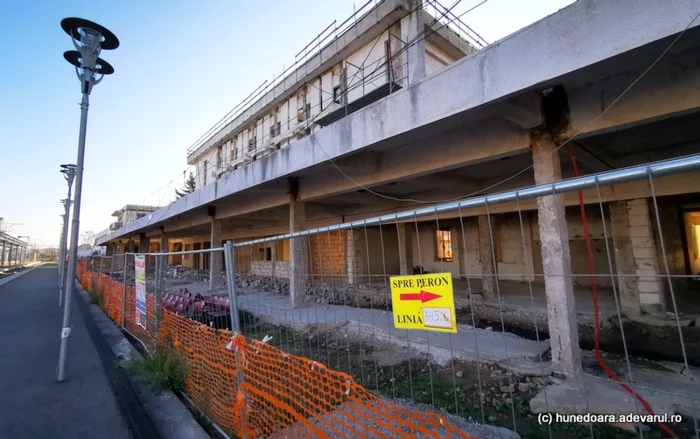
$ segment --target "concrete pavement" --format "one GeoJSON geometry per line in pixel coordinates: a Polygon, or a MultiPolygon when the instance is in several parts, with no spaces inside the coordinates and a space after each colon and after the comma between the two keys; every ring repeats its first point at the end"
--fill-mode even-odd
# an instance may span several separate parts
{"type": "Polygon", "coordinates": [[[60,384],[56,380],[62,312],[57,303],[57,270],[55,265],[44,265],[0,287],[0,345],[3,349],[0,360],[0,430],[4,438],[95,438],[118,439],[141,437],[138,426],[133,428],[133,420],[127,424],[120,408],[124,404],[115,398],[114,371],[108,369],[95,345],[78,303],[81,299],[76,295],[73,302],[72,334],[69,345],[66,380],[60,384]]]}
{"type": "MultiPolygon", "coordinates": [[[[271,323],[291,326],[322,325],[331,325],[336,328],[341,327],[356,335],[375,338],[403,347],[408,345],[417,351],[429,355],[437,363],[444,366],[454,359],[470,361],[477,360],[490,363],[506,361],[536,361],[549,350],[549,340],[543,340],[539,342],[528,340],[511,333],[474,328],[468,325],[458,324],[459,337],[446,333],[395,329],[393,321],[393,315],[382,310],[338,305],[320,305],[313,303],[291,310],[288,297],[276,294],[255,292],[255,294],[240,294],[238,298],[239,307],[244,310],[264,318],[271,323]]],[[[196,287],[188,285],[189,291],[196,292],[196,287]]]]}

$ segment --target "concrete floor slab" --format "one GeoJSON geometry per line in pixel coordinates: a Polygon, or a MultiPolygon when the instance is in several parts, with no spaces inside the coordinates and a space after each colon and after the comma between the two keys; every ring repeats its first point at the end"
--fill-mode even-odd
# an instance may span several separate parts
{"type": "MultiPolygon", "coordinates": [[[[584,375],[579,386],[574,382],[567,382],[546,386],[530,401],[530,407],[533,413],[553,412],[567,414],[582,414],[589,413],[608,414],[647,413],[646,408],[617,383],[610,379],[596,376],[584,375]]],[[[632,389],[648,402],[656,414],[680,414],[687,418],[694,418],[700,421],[700,382],[667,369],[655,369],[631,365],[633,379],[632,389]]],[[[629,383],[625,375],[621,373],[623,382],[629,383]]]]}
{"type": "MultiPolygon", "coordinates": [[[[583,414],[589,413],[604,414],[626,414],[630,413],[647,414],[646,410],[633,396],[628,393],[616,382],[584,374],[580,383],[569,381],[544,387],[530,402],[530,408],[533,413],[540,413],[583,414]]],[[[671,414],[676,412],[672,399],[665,395],[645,389],[635,388],[638,393],[650,404],[655,413],[667,413],[671,414]]]]}

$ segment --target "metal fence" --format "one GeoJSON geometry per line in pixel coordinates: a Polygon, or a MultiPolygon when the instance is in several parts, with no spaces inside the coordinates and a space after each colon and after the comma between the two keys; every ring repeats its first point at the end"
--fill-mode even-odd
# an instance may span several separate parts
{"type": "Polygon", "coordinates": [[[694,257],[698,243],[695,196],[685,192],[700,165],[700,158],[693,156],[369,219],[233,244],[228,249],[183,252],[174,267],[157,254],[125,256],[126,277],[113,276],[115,283],[126,281],[124,327],[152,351],[161,340],[189,364],[187,395],[225,431],[268,437],[441,437],[470,434],[474,437],[510,437],[503,429],[487,432],[485,424],[511,429],[523,437],[616,437],[618,427],[631,428],[631,436],[699,437],[700,386],[696,367],[700,362],[700,306],[694,257]],[[145,329],[138,325],[132,256],[145,256],[145,329]],[[607,415],[596,418],[564,417],[587,414],[607,415]],[[243,335],[231,337],[231,325],[243,335]],[[630,414],[655,415],[633,419],[630,414]]]}

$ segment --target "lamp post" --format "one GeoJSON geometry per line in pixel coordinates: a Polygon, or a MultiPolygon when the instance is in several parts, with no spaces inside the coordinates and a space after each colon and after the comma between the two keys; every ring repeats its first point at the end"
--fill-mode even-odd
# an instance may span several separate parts
{"type": "Polygon", "coordinates": [[[63,173],[68,185],[68,197],[60,202],[64,205],[63,224],[63,228],[61,236],[61,241],[59,245],[59,308],[62,303],[63,292],[65,291],[65,264],[67,249],[66,239],[67,240],[69,213],[71,202],[71,192],[73,181],[77,171],[77,166],[72,164],[65,164],[61,166],[61,173],[63,173]]]}
{"type": "Polygon", "coordinates": [[[98,84],[105,76],[114,73],[114,69],[110,64],[99,57],[101,50],[114,50],[120,45],[117,38],[112,32],[100,25],[80,18],[66,18],[61,21],[61,27],[71,37],[75,50],[64,52],[64,58],[75,67],[76,74],[81,84],[82,95],[79,140],[76,168],[76,186],[73,207],[68,273],[65,282],[65,299],[57,379],[59,382],[65,380],[65,373],[68,339],[71,332],[70,320],[71,314],[71,304],[78,247],[81,195],[87,119],[90,93],[94,85],[98,84]]]}

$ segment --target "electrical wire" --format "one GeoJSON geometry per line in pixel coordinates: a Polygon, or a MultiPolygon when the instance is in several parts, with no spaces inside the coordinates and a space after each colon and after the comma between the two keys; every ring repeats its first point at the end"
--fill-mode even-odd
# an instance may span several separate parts
{"type": "MultiPolygon", "coordinates": [[[[613,380],[619,384],[622,388],[639,401],[650,415],[654,415],[654,411],[648,402],[628,385],[623,382],[606,364],[602,357],[599,345],[599,319],[598,298],[592,246],[582,190],[578,190],[577,192],[585,240],[587,261],[590,279],[594,313],[594,351],[597,362],[606,374],[613,380]]],[[[568,153],[573,166],[574,174],[577,178],[579,175],[579,171],[575,154],[571,145],[568,145],[568,153]]],[[[665,424],[661,422],[657,422],[658,426],[673,438],[678,438],[677,434],[665,424]]]]}

